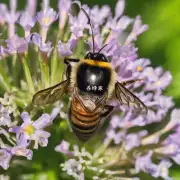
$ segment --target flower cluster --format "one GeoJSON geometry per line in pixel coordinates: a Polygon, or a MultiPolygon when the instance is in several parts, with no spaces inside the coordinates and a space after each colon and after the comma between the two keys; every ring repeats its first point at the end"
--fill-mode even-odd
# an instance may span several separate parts
{"type": "Polygon", "coordinates": [[[32,121],[31,118],[27,112],[23,112],[21,113],[21,117],[24,122],[19,126],[15,126],[15,121],[13,122],[11,118],[10,110],[2,105],[1,106],[1,112],[0,123],[1,121],[0,133],[2,138],[5,137],[8,142],[10,143],[4,143],[2,139],[1,138],[0,141],[1,142],[0,149],[0,166],[5,169],[8,169],[11,160],[13,155],[20,156],[24,156],[28,158],[26,159],[31,160],[33,154],[32,150],[28,149],[33,142],[34,144],[34,149],[37,149],[39,145],[43,147],[47,146],[48,142],[48,138],[50,137],[50,133],[44,130],[45,127],[50,125],[55,117],[56,117],[57,113],[53,112],[51,115],[47,114],[42,114],[36,121],[32,121]],[[16,136],[14,137],[9,134],[11,132],[16,134],[16,136]]]}
{"type": "Polygon", "coordinates": [[[74,144],[69,131],[68,123],[60,123],[59,127],[62,132],[58,139],[62,142],[55,149],[56,152],[63,153],[68,160],[61,162],[60,168],[75,179],[80,180],[88,179],[99,180],[121,179],[128,180],[138,180],[141,172],[150,174],[152,179],[160,177],[166,180],[170,180],[168,171],[173,162],[180,165],[180,144],[178,138],[180,134],[180,110],[175,108],[172,97],[164,96],[163,92],[173,80],[170,72],[164,70],[160,67],[153,68],[149,59],[138,57],[138,48],[134,45],[137,38],[148,29],[148,26],[143,24],[140,16],[133,18],[123,15],[125,4],[125,0],[118,0],[115,9],[115,15],[113,15],[109,6],[105,5],[100,8],[97,5],[91,8],[86,5],[82,5],[80,1],[63,0],[59,0],[57,12],[49,6],[49,0],[44,0],[42,10],[36,13],[37,0],[29,0],[25,12],[20,12],[16,10],[17,4],[17,0],[10,0],[10,9],[4,4],[0,3],[0,29],[1,39],[5,38],[0,45],[0,94],[4,94],[4,98],[0,98],[0,167],[6,170],[12,164],[13,160],[17,156],[23,156],[32,161],[33,149],[37,149],[48,145],[48,139],[52,133],[45,127],[53,126],[54,118],[67,119],[67,111],[68,106],[67,99],[64,99],[59,103],[42,107],[34,107],[31,102],[34,93],[39,90],[50,86],[60,82],[64,74],[63,58],[67,56],[83,59],[85,54],[93,49],[92,32],[87,17],[81,9],[82,7],[90,17],[93,28],[95,52],[97,52],[104,46],[102,53],[106,55],[111,61],[111,63],[117,74],[117,81],[121,82],[133,79],[139,79],[141,80],[127,86],[148,108],[147,114],[139,114],[113,100],[107,103],[113,104],[116,108],[109,121],[103,128],[106,128],[105,134],[100,128],[95,142],[93,138],[88,144],[71,145],[74,144]],[[53,30],[50,26],[54,23],[59,23],[58,29],[53,30]],[[19,36],[17,30],[19,27],[25,35],[19,36]],[[73,12],[79,10],[75,15],[73,12]],[[170,114],[170,120],[167,119],[170,114]],[[64,137],[67,141],[63,140],[64,137]]]}

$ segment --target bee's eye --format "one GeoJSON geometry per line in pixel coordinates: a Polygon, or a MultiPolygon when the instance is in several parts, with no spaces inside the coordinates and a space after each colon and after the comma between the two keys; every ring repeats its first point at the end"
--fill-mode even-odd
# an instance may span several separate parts
{"type": "Polygon", "coordinates": [[[107,62],[108,61],[106,57],[107,56],[102,55],[102,61],[106,61],[107,62]]]}
{"type": "Polygon", "coordinates": [[[86,54],[85,59],[91,59],[91,53],[87,53],[87,56],[86,54]]]}

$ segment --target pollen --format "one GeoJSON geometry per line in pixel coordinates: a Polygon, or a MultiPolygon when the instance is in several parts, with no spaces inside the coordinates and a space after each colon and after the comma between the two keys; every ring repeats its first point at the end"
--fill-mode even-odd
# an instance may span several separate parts
{"type": "Polygon", "coordinates": [[[48,25],[52,20],[52,18],[46,17],[45,16],[42,20],[42,22],[44,25],[48,25]]]}
{"type": "Polygon", "coordinates": [[[0,154],[0,158],[2,155],[3,157],[5,153],[1,151],[0,154]]]}
{"type": "Polygon", "coordinates": [[[140,72],[143,70],[143,67],[139,65],[137,68],[137,71],[140,72]]]}
{"type": "Polygon", "coordinates": [[[168,149],[169,153],[173,153],[177,150],[176,149],[173,145],[170,145],[169,147],[169,151],[168,149]]]}
{"type": "Polygon", "coordinates": [[[26,149],[20,148],[16,150],[16,155],[23,156],[27,155],[26,154],[26,149]]]}
{"type": "Polygon", "coordinates": [[[31,135],[34,133],[35,129],[32,124],[28,124],[30,125],[25,126],[23,129],[26,134],[31,135]]]}
{"type": "Polygon", "coordinates": [[[162,167],[160,171],[161,171],[162,176],[167,176],[168,172],[168,171],[167,167],[162,167]]]}
{"type": "Polygon", "coordinates": [[[161,86],[162,83],[159,79],[156,83],[157,86],[161,86]]]}

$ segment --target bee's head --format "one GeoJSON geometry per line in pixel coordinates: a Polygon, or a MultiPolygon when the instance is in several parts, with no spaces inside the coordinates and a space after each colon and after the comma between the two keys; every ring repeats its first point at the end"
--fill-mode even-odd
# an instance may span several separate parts
{"type": "Polygon", "coordinates": [[[108,61],[107,57],[103,54],[98,52],[99,53],[96,53],[88,52],[85,57],[85,59],[90,59],[100,61],[108,62],[108,61]]]}

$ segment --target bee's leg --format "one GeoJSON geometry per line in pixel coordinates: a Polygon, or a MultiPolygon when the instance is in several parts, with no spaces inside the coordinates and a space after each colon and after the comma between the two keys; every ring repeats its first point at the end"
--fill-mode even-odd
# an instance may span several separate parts
{"type": "Polygon", "coordinates": [[[67,66],[66,69],[65,73],[66,71],[66,77],[69,78],[70,78],[71,71],[73,66],[81,60],[79,59],[72,59],[66,58],[65,57],[64,62],[67,66]]]}
{"type": "Polygon", "coordinates": [[[135,80],[130,80],[121,82],[122,85],[124,86],[129,85],[133,83],[142,81],[144,79],[133,79],[135,80]]]}
{"type": "Polygon", "coordinates": [[[72,133],[73,131],[71,125],[71,121],[70,123],[71,119],[71,101],[69,101],[69,103],[68,108],[69,106],[68,115],[68,123],[69,129],[72,133]]]}
{"type": "Polygon", "coordinates": [[[105,105],[104,107],[104,111],[101,115],[102,118],[108,117],[113,111],[114,110],[114,106],[109,105],[105,105]]]}

